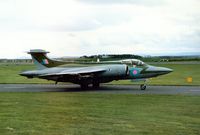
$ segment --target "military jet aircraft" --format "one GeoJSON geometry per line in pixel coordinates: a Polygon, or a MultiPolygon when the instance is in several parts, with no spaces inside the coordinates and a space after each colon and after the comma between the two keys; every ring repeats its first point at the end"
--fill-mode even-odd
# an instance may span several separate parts
{"type": "MultiPolygon", "coordinates": [[[[43,79],[52,80],[56,82],[69,82],[73,83],[78,84],[80,85],[82,89],[87,89],[91,83],[94,88],[99,88],[100,83],[106,83],[110,82],[114,80],[141,80],[145,82],[139,86],[141,90],[145,90],[146,88],[145,80],[149,78],[155,77],[166,74],[172,72],[172,69],[167,68],[163,67],[158,67],[149,65],[137,59],[130,59],[115,61],[101,61],[88,63],[79,67],[75,66],[75,67],[68,66],[70,65],[68,64],[77,63],[73,61],[71,62],[67,62],[55,60],[51,59],[47,57],[47,51],[39,49],[33,49],[35,50],[30,50],[30,52],[28,52],[32,57],[34,63],[37,67],[37,70],[25,71],[19,74],[28,78],[39,78],[43,79]]],[[[79,62],[79,65],[84,64],[84,63],[79,62]]]]}

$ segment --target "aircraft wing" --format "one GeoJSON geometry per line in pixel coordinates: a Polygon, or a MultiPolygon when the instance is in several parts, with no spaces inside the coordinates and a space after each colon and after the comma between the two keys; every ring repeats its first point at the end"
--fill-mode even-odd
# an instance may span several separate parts
{"type": "Polygon", "coordinates": [[[82,68],[73,68],[64,70],[60,72],[54,73],[45,74],[38,76],[41,77],[56,76],[61,76],[66,75],[67,77],[67,75],[71,76],[76,75],[84,75],[95,74],[99,73],[104,72],[107,70],[103,68],[91,67],[84,67],[82,68]]]}

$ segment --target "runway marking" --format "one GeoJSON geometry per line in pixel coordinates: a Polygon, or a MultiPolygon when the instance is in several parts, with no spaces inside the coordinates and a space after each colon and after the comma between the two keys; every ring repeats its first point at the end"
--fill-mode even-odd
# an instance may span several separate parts
{"type": "Polygon", "coordinates": [[[22,87],[12,86],[3,87],[6,89],[16,89],[27,88],[25,87],[24,87],[20,86],[22,87]]]}
{"type": "Polygon", "coordinates": [[[200,90],[200,89],[196,90],[190,90],[188,91],[195,92],[199,92],[200,90]]]}

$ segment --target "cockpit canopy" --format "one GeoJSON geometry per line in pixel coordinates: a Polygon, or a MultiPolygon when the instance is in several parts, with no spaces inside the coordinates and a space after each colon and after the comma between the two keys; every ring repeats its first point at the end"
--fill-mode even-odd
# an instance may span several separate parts
{"type": "Polygon", "coordinates": [[[121,63],[124,64],[136,66],[142,66],[146,65],[143,61],[136,59],[124,59],[126,60],[121,60],[121,63]]]}

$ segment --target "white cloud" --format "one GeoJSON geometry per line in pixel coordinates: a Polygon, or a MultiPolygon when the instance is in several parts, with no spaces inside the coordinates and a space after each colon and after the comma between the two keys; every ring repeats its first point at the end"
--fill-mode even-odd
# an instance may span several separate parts
{"type": "Polygon", "coordinates": [[[200,0],[179,0],[175,1],[171,0],[164,0],[160,2],[141,0],[127,0],[122,2],[110,0],[98,2],[99,1],[81,0],[56,0],[58,1],[50,0],[4,0],[0,2],[0,58],[7,57],[11,58],[20,56],[24,56],[23,52],[35,48],[40,48],[49,50],[58,56],[69,55],[85,55],[105,53],[122,53],[153,54],[157,53],[164,54],[171,52],[191,52],[200,51],[199,43],[200,35],[200,0]]]}
{"type": "Polygon", "coordinates": [[[122,0],[124,1],[120,0],[100,0],[102,1],[98,0],[76,0],[84,3],[93,4],[98,4],[103,5],[108,4],[106,5],[113,4],[121,4],[119,5],[124,4],[133,4],[140,5],[151,6],[155,6],[164,4],[166,0],[161,0],[157,1],[153,0],[122,0]]]}

